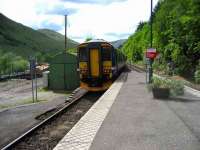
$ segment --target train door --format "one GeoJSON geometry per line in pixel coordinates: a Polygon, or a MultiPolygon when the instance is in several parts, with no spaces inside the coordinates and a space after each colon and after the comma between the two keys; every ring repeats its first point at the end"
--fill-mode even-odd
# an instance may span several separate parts
{"type": "Polygon", "coordinates": [[[100,71],[99,73],[100,67],[99,69],[100,66],[99,61],[100,63],[99,58],[99,50],[97,49],[90,49],[90,68],[91,76],[94,77],[99,77],[100,71]]]}

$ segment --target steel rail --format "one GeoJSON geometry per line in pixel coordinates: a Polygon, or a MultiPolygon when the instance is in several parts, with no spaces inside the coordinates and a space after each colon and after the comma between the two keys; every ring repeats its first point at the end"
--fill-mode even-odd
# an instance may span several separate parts
{"type": "MultiPolygon", "coordinates": [[[[86,90],[85,92],[82,92],[84,93],[78,95],[77,97],[73,97],[71,102],[70,102],[67,104],[62,108],[56,112],[52,115],[50,116],[46,119],[41,122],[29,130],[17,138],[1,149],[2,150],[8,150],[12,148],[17,144],[21,142],[22,140],[30,135],[35,131],[43,126],[52,120],[56,117],[63,113],[64,113],[64,111],[72,105],[83,97],[87,92],[86,90]]],[[[77,90],[76,88],[75,92],[77,90]]]]}
{"type": "Polygon", "coordinates": [[[132,69],[133,69],[139,72],[142,71],[142,72],[146,72],[146,69],[142,68],[132,64],[127,64],[129,68],[130,67],[132,69]]]}

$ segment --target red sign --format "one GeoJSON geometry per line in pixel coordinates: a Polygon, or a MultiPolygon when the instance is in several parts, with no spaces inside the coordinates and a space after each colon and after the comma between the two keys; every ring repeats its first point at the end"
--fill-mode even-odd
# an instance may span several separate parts
{"type": "Polygon", "coordinates": [[[146,57],[152,59],[154,59],[155,58],[157,54],[156,49],[152,48],[148,48],[150,49],[147,49],[146,53],[146,57]]]}

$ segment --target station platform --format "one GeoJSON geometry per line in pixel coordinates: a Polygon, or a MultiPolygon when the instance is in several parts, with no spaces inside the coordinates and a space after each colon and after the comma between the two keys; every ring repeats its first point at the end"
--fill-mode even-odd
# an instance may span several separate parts
{"type": "Polygon", "coordinates": [[[199,135],[200,131],[200,108],[200,100],[196,102],[187,102],[159,100],[153,99],[152,93],[147,90],[145,82],[145,74],[133,71],[127,73],[123,73],[119,78],[91,108],[69,132],[65,136],[54,149],[55,150],[110,150],[185,150],[200,150],[200,144],[199,135]]]}

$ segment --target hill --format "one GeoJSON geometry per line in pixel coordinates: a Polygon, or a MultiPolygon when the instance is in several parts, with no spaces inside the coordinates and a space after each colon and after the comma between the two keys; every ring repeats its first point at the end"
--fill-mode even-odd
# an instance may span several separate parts
{"type": "MultiPolygon", "coordinates": [[[[40,30],[38,31],[11,20],[2,14],[0,12],[0,50],[4,53],[12,53],[24,57],[22,58],[27,58],[31,55],[35,55],[44,59],[47,59],[49,56],[54,55],[59,52],[64,50],[64,43],[62,39],[65,37],[60,34],[50,30],[40,30]],[[55,37],[59,37],[56,40],[54,36],[51,35],[58,35],[55,37]]],[[[78,44],[72,40],[68,40],[69,46],[69,48],[73,48],[78,44]]]]}
{"type": "MultiPolygon", "coordinates": [[[[38,31],[44,34],[50,38],[51,38],[59,42],[60,42],[64,43],[65,39],[64,35],[61,34],[52,30],[46,29],[39,29],[36,31],[38,31]]],[[[67,47],[72,48],[76,47],[79,43],[68,38],[67,39],[67,45],[68,43],[67,47]]]]}
{"type": "MultiPolygon", "coordinates": [[[[39,62],[47,62],[51,56],[52,56],[62,51],[64,51],[64,36],[54,31],[48,30],[47,29],[38,31],[24,25],[16,22],[8,18],[2,14],[0,12],[0,75],[3,74],[8,74],[17,71],[23,71],[27,68],[28,64],[28,58],[31,56],[37,56],[38,63],[39,62]]],[[[68,49],[71,49],[75,47],[78,43],[72,40],[68,39],[68,49]]]]}
{"type": "Polygon", "coordinates": [[[121,48],[126,41],[128,39],[121,39],[119,40],[118,40],[110,42],[115,48],[121,48]]]}

